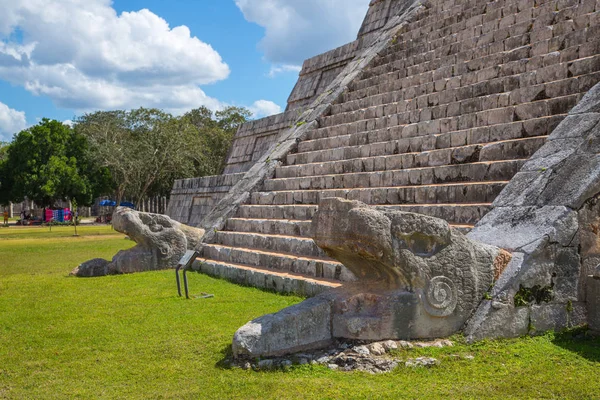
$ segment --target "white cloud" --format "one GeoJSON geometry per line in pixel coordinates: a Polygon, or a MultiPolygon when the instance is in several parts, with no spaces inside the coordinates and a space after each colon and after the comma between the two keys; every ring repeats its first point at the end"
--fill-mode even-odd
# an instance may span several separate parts
{"type": "Polygon", "coordinates": [[[281,113],[282,112],[282,108],[274,102],[266,100],[259,100],[254,102],[252,106],[247,108],[252,112],[254,118],[261,118],[281,113]]]}
{"type": "Polygon", "coordinates": [[[306,59],[347,43],[355,39],[364,17],[368,9],[370,0],[234,0],[249,22],[255,23],[265,28],[265,35],[258,46],[265,54],[267,60],[276,64],[299,65],[306,59]]]}
{"type": "Polygon", "coordinates": [[[24,112],[15,110],[10,108],[6,105],[0,101],[0,141],[4,141],[7,142],[12,140],[13,134],[17,133],[26,128],[27,126],[25,114],[24,112]]]}
{"type": "Polygon", "coordinates": [[[272,65],[268,74],[269,77],[273,78],[278,75],[284,73],[292,72],[294,73],[298,73],[302,70],[300,66],[284,64],[275,64],[277,65],[272,65]]]}
{"type": "Polygon", "coordinates": [[[213,109],[222,106],[218,100],[208,97],[198,86],[224,80],[229,74],[229,68],[213,48],[192,35],[186,26],[170,27],[165,20],[146,9],[134,12],[115,13],[110,0],[0,0],[0,78],[24,87],[33,94],[48,96],[60,107],[84,111],[99,109],[132,108],[142,106],[163,108],[169,110],[182,110],[205,105],[213,109]],[[15,40],[14,36],[22,36],[23,40],[15,40]]]}

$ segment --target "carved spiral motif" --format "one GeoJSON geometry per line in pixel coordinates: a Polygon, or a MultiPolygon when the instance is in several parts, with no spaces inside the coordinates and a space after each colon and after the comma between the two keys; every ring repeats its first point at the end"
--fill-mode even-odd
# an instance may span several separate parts
{"type": "Polygon", "coordinates": [[[431,279],[427,284],[425,290],[425,308],[430,315],[438,317],[444,317],[452,314],[456,307],[458,299],[456,287],[453,281],[444,276],[438,276],[431,279]]]}

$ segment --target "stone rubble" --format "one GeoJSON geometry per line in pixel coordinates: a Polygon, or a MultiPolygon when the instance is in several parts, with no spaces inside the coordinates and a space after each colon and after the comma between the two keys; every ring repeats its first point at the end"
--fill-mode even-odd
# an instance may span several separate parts
{"type": "MultiPolygon", "coordinates": [[[[396,357],[391,351],[400,349],[427,348],[436,348],[453,347],[453,342],[446,339],[424,342],[414,342],[389,340],[365,344],[354,345],[346,342],[339,342],[327,349],[311,352],[305,352],[280,357],[249,361],[241,359],[231,361],[231,365],[246,370],[264,371],[281,369],[286,370],[295,365],[321,365],[333,370],[348,372],[353,371],[361,371],[374,374],[390,372],[399,366],[412,367],[425,367],[430,368],[440,364],[440,360],[430,357],[409,358],[405,360],[396,357]]],[[[450,355],[449,358],[460,358],[468,360],[475,358],[470,355],[450,355]]]]}
{"type": "Polygon", "coordinates": [[[405,366],[408,367],[432,367],[440,364],[439,360],[429,357],[419,357],[415,359],[410,359],[405,362],[405,366]]]}

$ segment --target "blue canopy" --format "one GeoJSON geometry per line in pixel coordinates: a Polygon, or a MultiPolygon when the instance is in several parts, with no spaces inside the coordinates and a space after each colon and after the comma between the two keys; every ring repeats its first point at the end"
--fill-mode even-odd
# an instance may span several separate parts
{"type": "Polygon", "coordinates": [[[127,207],[134,209],[135,209],[135,205],[133,203],[127,202],[122,202],[121,201],[120,206],[127,207]]]}
{"type": "Polygon", "coordinates": [[[112,200],[103,200],[98,204],[101,206],[109,206],[113,207],[116,206],[116,202],[112,200]]]}

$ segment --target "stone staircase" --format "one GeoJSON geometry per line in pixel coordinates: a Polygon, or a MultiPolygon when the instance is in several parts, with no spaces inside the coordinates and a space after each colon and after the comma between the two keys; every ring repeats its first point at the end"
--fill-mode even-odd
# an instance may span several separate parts
{"type": "Polygon", "coordinates": [[[405,26],[390,44],[320,119],[318,124],[276,170],[273,178],[265,181],[262,190],[252,193],[249,200],[204,249],[201,269],[217,275],[216,270],[226,268],[232,280],[282,291],[294,291],[308,294],[355,279],[343,265],[327,257],[311,240],[311,219],[321,198],[339,197],[397,210],[421,213],[445,219],[453,226],[466,232],[490,210],[493,201],[528,158],[544,144],[547,137],[585,93],[600,80],[600,2],[585,0],[542,1],[538,0],[464,1],[430,1],[416,20],[405,26]],[[268,276],[278,273],[300,281],[304,279],[317,287],[307,291],[268,276]],[[262,271],[261,283],[249,282],[248,271],[262,271]]]}

